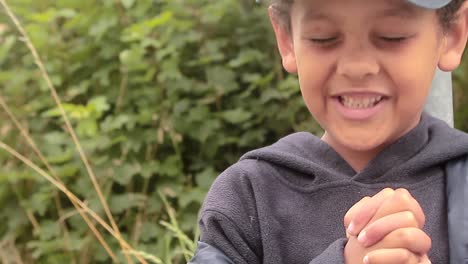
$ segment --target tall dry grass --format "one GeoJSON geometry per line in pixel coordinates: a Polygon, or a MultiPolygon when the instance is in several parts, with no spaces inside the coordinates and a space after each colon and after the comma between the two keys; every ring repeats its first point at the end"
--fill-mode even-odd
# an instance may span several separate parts
{"type": "MultiPolygon", "coordinates": [[[[16,28],[22,40],[28,48],[36,64],[40,71],[42,78],[46,84],[63,120],[66,129],[74,143],[77,151],[86,169],[88,175],[94,186],[94,190],[98,196],[107,218],[107,222],[94,211],[81,199],[66,187],[38,147],[36,143],[24,127],[13,114],[0,92],[0,106],[6,113],[15,127],[45,167],[45,170],[4,142],[0,141],[0,148],[7,152],[13,157],[19,160],[39,175],[45,179],[59,191],[65,194],[87,225],[97,241],[105,250],[114,263],[119,263],[118,252],[113,251],[95,224],[95,222],[117,240],[121,249],[121,253],[125,255],[126,263],[134,263],[134,259],[143,264],[150,262],[158,264],[164,264],[161,259],[151,254],[135,249],[128,242],[124,240],[111,212],[108,204],[103,194],[102,189],[96,177],[78,137],[62,104],[62,101],[55,88],[34,45],[19,20],[13,12],[6,0],[0,0],[0,4],[16,28]]],[[[174,209],[169,204],[161,193],[160,193],[169,216],[170,222],[161,221],[161,223],[178,241],[182,249],[182,253],[187,263],[195,251],[196,241],[192,241],[181,230],[177,222],[174,209]]],[[[6,240],[0,243],[0,259],[4,263],[24,263],[14,245],[14,241],[10,240],[6,240]]],[[[65,217],[61,208],[58,197],[56,195],[57,207],[60,218],[65,217]]],[[[38,227],[37,222],[32,214],[28,214],[33,225],[38,227]]],[[[65,225],[60,226],[64,232],[65,241],[67,241],[67,229],[65,225]]]]}

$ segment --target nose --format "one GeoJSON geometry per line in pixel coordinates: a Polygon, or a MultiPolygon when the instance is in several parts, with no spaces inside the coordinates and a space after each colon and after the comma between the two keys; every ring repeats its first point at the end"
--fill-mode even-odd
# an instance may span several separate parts
{"type": "Polygon", "coordinates": [[[354,80],[361,80],[369,76],[375,75],[379,73],[380,67],[377,59],[375,55],[372,51],[372,47],[367,46],[361,43],[350,43],[347,45],[345,44],[340,55],[338,59],[336,68],[337,74],[341,75],[349,79],[354,80]]]}

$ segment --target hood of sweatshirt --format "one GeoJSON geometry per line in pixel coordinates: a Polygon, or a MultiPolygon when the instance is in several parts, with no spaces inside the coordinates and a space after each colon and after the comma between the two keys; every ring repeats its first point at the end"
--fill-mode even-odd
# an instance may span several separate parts
{"type": "Polygon", "coordinates": [[[445,165],[448,161],[468,154],[468,134],[449,127],[446,123],[427,114],[423,114],[420,123],[412,130],[382,151],[361,171],[357,173],[333,148],[319,138],[307,132],[299,132],[287,136],[270,146],[251,151],[242,156],[241,160],[255,159],[265,161],[278,168],[295,171],[303,175],[310,184],[310,179],[314,179],[314,184],[325,183],[347,179],[363,183],[404,182],[410,182],[424,180],[425,171],[430,176],[429,170],[445,165]],[[411,179],[412,175],[420,175],[415,178],[411,179]]]}

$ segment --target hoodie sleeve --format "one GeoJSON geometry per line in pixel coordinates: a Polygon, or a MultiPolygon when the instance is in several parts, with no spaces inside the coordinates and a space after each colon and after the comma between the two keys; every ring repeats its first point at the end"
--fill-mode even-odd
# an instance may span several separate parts
{"type": "MultiPolygon", "coordinates": [[[[188,264],[233,264],[233,262],[222,252],[216,248],[203,242],[199,242],[197,250],[194,257],[188,264]]],[[[343,238],[334,243],[326,250],[320,255],[310,262],[310,264],[327,263],[345,263],[341,252],[343,251],[346,242],[343,238]]]]}
{"type": "Polygon", "coordinates": [[[255,198],[250,180],[238,167],[232,166],[224,172],[216,179],[206,197],[199,218],[199,224],[201,231],[201,236],[200,241],[213,246],[225,254],[233,263],[240,264],[260,264],[262,259],[262,250],[255,198]]]}
{"type": "Polygon", "coordinates": [[[313,259],[309,264],[317,264],[328,263],[339,264],[343,264],[345,263],[344,256],[344,248],[346,244],[347,240],[343,238],[344,239],[341,239],[337,240],[333,243],[324,251],[318,256],[313,259]]]}
{"type": "MultiPolygon", "coordinates": [[[[196,257],[201,258],[203,254],[212,253],[224,260],[228,260],[236,264],[259,264],[263,263],[263,248],[261,236],[260,225],[258,219],[256,200],[251,181],[247,175],[241,168],[234,166],[228,169],[219,176],[213,184],[205,199],[199,218],[199,223],[201,231],[201,236],[200,241],[205,244],[209,245],[217,251],[207,250],[204,252],[197,252],[196,257]]],[[[328,248],[312,260],[306,260],[311,264],[327,263],[336,264],[340,264],[344,263],[343,251],[347,239],[339,239],[328,246],[328,248]]],[[[231,262],[215,261],[213,262],[206,262],[206,264],[222,264],[231,262]]],[[[195,264],[199,262],[191,262],[195,264]]]]}
{"type": "Polygon", "coordinates": [[[229,259],[227,257],[223,252],[212,246],[202,242],[198,242],[197,250],[196,251],[194,256],[188,264],[233,264],[233,262],[229,259]]]}

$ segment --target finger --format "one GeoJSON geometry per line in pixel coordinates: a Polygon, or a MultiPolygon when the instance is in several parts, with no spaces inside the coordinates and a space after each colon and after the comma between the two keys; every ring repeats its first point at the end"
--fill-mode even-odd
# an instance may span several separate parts
{"type": "Polygon", "coordinates": [[[415,254],[410,251],[406,249],[400,248],[394,249],[380,249],[369,252],[364,258],[363,262],[366,264],[419,264],[421,257],[417,254],[415,254]]]}
{"type": "Polygon", "coordinates": [[[420,264],[430,264],[432,263],[427,255],[424,255],[421,259],[420,264]]]}
{"type": "Polygon", "coordinates": [[[370,221],[371,223],[384,216],[404,211],[412,211],[417,220],[418,225],[421,229],[425,223],[425,216],[423,210],[419,204],[406,189],[398,189],[394,191],[393,196],[389,199],[385,200],[374,215],[370,221]]]}
{"type": "Polygon", "coordinates": [[[387,249],[396,248],[404,248],[414,253],[422,255],[427,254],[431,248],[432,243],[431,239],[425,232],[418,228],[401,228],[392,232],[387,235],[380,241],[373,246],[369,248],[372,252],[373,249],[389,248],[387,249]]]}
{"type": "Polygon", "coordinates": [[[411,227],[418,228],[418,223],[412,211],[404,211],[385,216],[371,223],[362,230],[358,237],[358,240],[363,246],[368,247],[373,245],[378,242],[382,239],[388,234],[398,229],[411,227]]]}
{"type": "MultiPolygon", "coordinates": [[[[357,212],[359,212],[361,209],[370,198],[371,200],[371,197],[367,196],[363,198],[358,202],[351,207],[345,215],[344,218],[344,225],[346,230],[347,230],[352,219],[353,219],[357,212]]],[[[349,239],[350,234],[347,231],[346,234],[349,239]]]]}
{"type": "Polygon", "coordinates": [[[393,195],[394,189],[386,188],[375,195],[370,199],[367,200],[364,204],[355,210],[351,214],[353,215],[348,216],[351,220],[346,232],[350,234],[350,235],[357,236],[366,225],[368,224],[384,201],[393,195]]]}
{"type": "Polygon", "coordinates": [[[364,197],[350,208],[347,212],[344,217],[344,224],[346,228],[348,227],[352,219],[356,214],[369,199],[372,197],[366,196],[364,197]]]}

